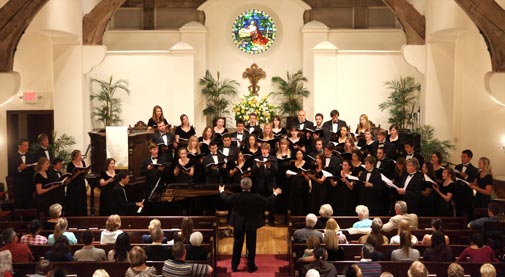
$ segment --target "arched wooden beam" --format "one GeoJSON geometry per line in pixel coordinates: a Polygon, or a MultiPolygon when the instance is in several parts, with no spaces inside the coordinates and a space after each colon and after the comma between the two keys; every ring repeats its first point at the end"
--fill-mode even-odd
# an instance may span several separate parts
{"type": "Polygon", "coordinates": [[[14,57],[17,46],[23,34],[30,23],[35,16],[40,10],[49,0],[9,0],[0,10],[0,72],[11,72],[13,68],[14,57]]]}
{"type": "Polygon", "coordinates": [[[116,11],[126,0],[102,0],[87,14],[83,18],[83,45],[101,45],[102,43],[104,33],[107,25],[116,11]]]}
{"type": "Polygon", "coordinates": [[[408,45],[425,45],[425,38],[426,20],[424,16],[411,4],[404,0],[383,0],[383,1],[395,15],[400,22],[403,27],[406,37],[408,45]]]}
{"type": "Polygon", "coordinates": [[[455,0],[458,5],[462,8],[478,28],[486,43],[491,57],[492,69],[495,72],[505,72],[505,10],[497,3],[493,0],[455,0]]]}

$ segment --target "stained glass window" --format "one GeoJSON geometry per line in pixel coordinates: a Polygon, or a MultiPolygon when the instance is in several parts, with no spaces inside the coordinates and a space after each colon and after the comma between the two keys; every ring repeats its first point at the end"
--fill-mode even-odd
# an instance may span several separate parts
{"type": "Polygon", "coordinates": [[[234,20],[232,30],[232,37],[235,44],[242,51],[249,54],[258,54],[267,51],[275,41],[277,33],[277,29],[272,17],[265,12],[260,10],[253,9],[245,11],[234,20]]]}

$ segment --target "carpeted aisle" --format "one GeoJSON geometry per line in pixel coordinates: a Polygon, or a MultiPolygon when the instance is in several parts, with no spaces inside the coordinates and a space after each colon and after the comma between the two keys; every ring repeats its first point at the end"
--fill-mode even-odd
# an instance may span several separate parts
{"type": "Polygon", "coordinates": [[[278,255],[265,254],[261,255],[256,255],[256,263],[258,270],[252,274],[247,271],[247,259],[243,257],[240,264],[238,268],[238,272],[231,272],[231,255],[222,255],[217,262],[217,276],[221,277],[230,276],[234,277],[249,276],[273,277],[288,276],[288,263],[286,255],[278,255]]]}

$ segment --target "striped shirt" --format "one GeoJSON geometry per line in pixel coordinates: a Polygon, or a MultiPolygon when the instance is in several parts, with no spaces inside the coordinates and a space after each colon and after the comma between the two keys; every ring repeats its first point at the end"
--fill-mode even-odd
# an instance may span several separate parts
{"type": "Polygon", "coordinates": [[[165,261],[163,266],[162,271],[164,277],[178,277],[203,276],[207,275],[208,265],[204,264],[191,263],[187,263],[184,261],[174,260],[170,260],[170,259],[165,261]]]}

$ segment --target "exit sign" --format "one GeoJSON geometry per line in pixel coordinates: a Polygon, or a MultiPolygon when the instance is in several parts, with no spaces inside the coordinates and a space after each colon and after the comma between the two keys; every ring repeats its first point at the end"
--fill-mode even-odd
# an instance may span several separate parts
{"type": "Polygon", "coordinates": [[[34,91],[24,91],[23,94],[23,103],[28,104],[33,104],[38,103],[39,97],[38,98],[38,93],[34,91]]]}

